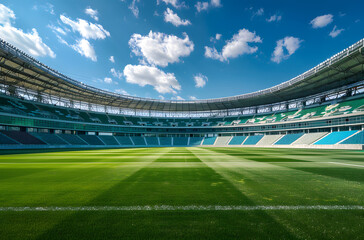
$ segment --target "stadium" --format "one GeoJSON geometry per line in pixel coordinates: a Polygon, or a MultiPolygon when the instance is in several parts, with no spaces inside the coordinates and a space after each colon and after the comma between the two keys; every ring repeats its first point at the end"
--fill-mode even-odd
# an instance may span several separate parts
{"type": "Polygon", "coordinates": [[[72,79],[50,68],[1,40],[1,128],[1,147],[10,149],[34,148],[42,148],[153,147],[195,146],[218,147],[258,147],[363,149],[364,139],[363,125],[364,119],[364,82],[363,78],[364,58],[364,38],[313,68],[290,80],[273,87],[255,92],[236,96],[216,99],[185,101],[159,100],[127,96],[97,89],[72,79]]]}
{"type": "Polygon", "coordinates": [[[4,40],[0,39],[0,239],[363,239],[364,201],[364,39],[343,46],[343,50],[303,73],[289,80],[283,79],[280,84],[257,91],[234,96],[201,100],[166,100],[125,95],[97,88],[62,74],[4,40]]]}

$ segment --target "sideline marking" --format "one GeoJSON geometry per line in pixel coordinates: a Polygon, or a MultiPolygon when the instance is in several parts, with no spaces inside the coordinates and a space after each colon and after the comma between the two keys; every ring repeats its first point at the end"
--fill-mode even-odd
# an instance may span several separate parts
{"type": "Polygon", "coordinates": [[[151,206],[145,205],[147,206],[93,206],[71,207],[57,207],[53,206],[49,207],[0,207],[0,212],[42,212],[73,211],[245,211],[268,210],[364,210],[364,206],[356,205],[318,205],[306,206],[302,205],[294,206],[251,206],[235,205],[231,206],[215,205],[209,205],[205,206],[199,205],[175,206],[169,205],[157,205],[151,206]]]}
{"type": "Polygon", "coordinates": [[[333,162],[327,162],[333,164],[345,165],[359,167],[364,168],[364,165],[349,164],[345,163],[333,162]]]}

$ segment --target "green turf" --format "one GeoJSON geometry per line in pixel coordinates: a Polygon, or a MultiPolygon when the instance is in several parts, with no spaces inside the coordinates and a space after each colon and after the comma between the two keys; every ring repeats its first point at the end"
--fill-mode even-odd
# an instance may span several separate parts
{"type": "MultiPolygon", "coordinates": [[[[8,151],[0,152],[0,207],[69,207],[92,206],[217,206],[310,206],[325,205],[364,206],[364,151],[283,149],[231,148],[140,148],[138,149],[115,149],[48,151],[8,151]]],[[[0,239],[261,239],[364,239],[364,210],[305,210],[205,211],[192,210],[158,211],[93,211],[25,212],[0,211],[0,239]]]]}

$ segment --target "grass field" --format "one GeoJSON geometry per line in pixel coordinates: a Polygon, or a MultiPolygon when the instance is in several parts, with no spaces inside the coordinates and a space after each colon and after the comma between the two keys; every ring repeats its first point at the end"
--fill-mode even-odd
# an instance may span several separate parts
{"type": "Polygon", "coordinates": [[[142,148],[140,149],[114,149],[48,152],[0,152],[0,239],[206,239],[364,239],[364,151],[283,149],[229,148],[142,148]]]}

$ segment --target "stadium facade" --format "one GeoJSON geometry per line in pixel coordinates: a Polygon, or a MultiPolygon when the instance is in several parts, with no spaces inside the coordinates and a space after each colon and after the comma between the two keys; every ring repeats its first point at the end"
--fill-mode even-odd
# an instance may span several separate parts
{"type": "Polygon", "coordinates": [[[81,82],[72,79],[41,63],[4,41],[0,40],[0,148],[10,149],[31,148],[118,147],[193,146],[270,147],[334,148],[363,149],[364,137],[364,38],[351,46],[297,77],[270,88],[251,93],[230,97],[203,100],[183,101],[160,100],[128,96],[109,92],[89,86],[81,82]]]}

